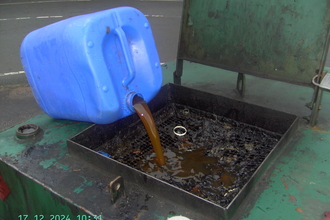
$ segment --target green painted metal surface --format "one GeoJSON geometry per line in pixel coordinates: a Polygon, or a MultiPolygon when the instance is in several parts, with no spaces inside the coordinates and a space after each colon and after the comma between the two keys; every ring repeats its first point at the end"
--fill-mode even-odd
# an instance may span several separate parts
{"type": "MultiPolygon", "coordinates": [[[[269,179],[257,186],[261,191],[251,189],[251,193],[256,194],[246,201],[248,204],[246,209],[240,211],[234,216],[233,220],[256,220],[260,219],[275,220],[284,220],[288,219],[303,220],[319,220],[324,218],[323,212],[330,211],[330,201],[329,197],[330,189],[330,172],[328,171],[330,166],[330,119],[329,115],[330,109],[330,93],[325,93],[323,98],[324,100],[320,114],[318,127],[312,127],[306,126],[307,123],[302,120],[296,135],[290,142],[285,153],[281,155],[275,163],[269,179]]],[[[246,102],[264,106],[275,109],[296,114],[302,117],[308,115],[309,111],[304,105],[309,99],[312,89],[307,87],[276,81],[251,76],[247,76],[247,94],[243,99],[238,93],[233,91],[236,87],[236,75],[229,71],[216,68],[188,62],[184,62],[184,72],[182,78],[183,85],[226,96],[235,99],[242,100],[246,102]]],[[[168,63],[164,72],[164,81],[171,81],[171,74],[175,68],[175,62],[168,63]]]]}
{"type": "Polygon", "coordinates": [[[57,220],[61,219],[70,220],[86,220],[100,219],[104,220],[133,219],[165,219],[169,216],[177,214],[187,214],[197,216],[196,219],[202,219],[200,215],[191,210],[156,195],[150,195],[135,183],[125,182],[127,198],[122,198],[113,205],[111,202],[108,184],[118,176],[106,170],[102,170],[70,154],[67,147],[66,140],[72,136],[80,132],[91,125],[90,123],[54,119],[44,113],[19,124],[0,132],[0,174],[5,180],[12,191],[5,201],[0,200],[0,220],[7,220],[41,220],[43,216],[45,220],[57,220]],[[23,140],[15,138],[15,131],[21,124],[38,124],[43,132],[35,137],[23,140]],[[51,214],[58,217],[51,218],[51,214]]]}
{"type": "Polygon", "coordinates": [[[330,190],[330,175],[327,168],[330,162],[328,158],[330,153],[329,145],[330,141],[329,131],[321,130],[315,126],[313,129],[304,129],[294,141],[295,145],[292,150],[280,158],[271,176],[269,186],[260,196],[252,209],[249,213],[248,217],[243,218],[244,220],[261,219],[294,219],[309,220],[313,219],[318,220],[324,217],[323,212],[330,210],[330,202],[329,198],[330,190]]]}
{"type": "Polygon", "coordinates": [[[21,159],[21,154],[26,151],[27,147],[31,147],[36,148],[42,146],[51,146],[55,144],[62,144],[59,149],[59,153],[56,158],[52,158],[46,161],[42,161],[40,165],[41,165],[45,168],[47,168],[55,163],[57,159],[61,159],[67,152],[65,142],[67,137],[72,136],[83,129],[89,126],[91,123],[86,123],[74,121],[66,120],[56,120],[52,118],[45,114],[43,114],[26,121],[24,124],[36,124],[43,130],[40,134],[35,137],[31,139],[20,139],[15,136],[15,132],[19,126],[23,125],[21,124],[15,125],[15,126],[0,133],[0,155],[4,156],[13,160],[13,161],[21,159]]]}
{"type": "MultiPolygon", "coordinates": [[[[45,214],[67,214],[74,219],[75,213],[85,212],[79,208],[84,207],[89,210],[95,210],[96,214],[106,217],[105,212],[109,209],[113,211],[120,210],[121,206],[110,206],[110,198],[104,188],[112,179],[111,174],[100,170],[69,155],[67,149],[65,139],[81,131],[90,124],[85,123],[53,119],[45,115],[39,115],[25,122],[38,124],[44,131],[43,136],[39,139],[19,143],[15,136],[15,131],[19,124],[0,133],[0,173],[11,188],[12,192],[5,201],[0,201],[0,219],[9,220],[15,219],[20,214],[40,215],[45,214]]],[[[330,110],[330,93],[326,93],[320,116],[321,122],[318,127],[310,128],[302,121],[296,135],[290,142],[286,153],[278,159],[270,176],[257,190],[254,199],[248,200],[249,206],[237,214],[234,219],[254,220],[259,219],[275,220],[280,219],[318,220],[323,218],[323,212],[330,211],[330,202],[328,198],[330,191],[330,162],[329,158],[330,150],[330,119],[328,114],[330,110]]],[[[279,82],[248,76],[248,85],[249,89],[244,101],[293,113],[298,113],[302,115],[308,111],[303,105],[306,101],[306,97],[310,92],[311,88],[279,82]],[[259,91],[266,86],[266,96],[259,91]],[[276,93],[277,90],[286,91],[283,95],[276,93]]],[[[233,98],[240,99],[239,95],[232,92],[235,87],[235,76],[226,71],[193,63],[185,62],[187,74],[183,74],[183,81],[187,86],[220,94],[233,98]],[[219,86],[224,89],[219,90],[219,86]]],[[[174,207],[167,208],[165,201],[157,202],[156,196],[143,194],[140,201],[133,200],[139,192],[133,192],[129,198],[134,202],[134,206],[128,207],[137,213],[136,220],[141,219],[152,220],[165,219],[171,215],[178,214],[189,217],[194,210],[186,210],[172,202],[174,207]]],[[[164,83],[171,80],[171,75],[176,67],[174,62],[163,67],[164,77],[164,83]]],[[[107,218],[111,219],[125,219],[123,218],[107,218]]]]}
{"type": "Polygon", "coordinates": [[[310,83],[317,69],[323,69],[327,45],[328,29],[330,21],[330,0],[313,1],[307,0],[273,0],[269,1],[259,0],[244,1],[240,0],[206,0],[202,1],[186,0],[184,6],[178,55],[178,60],[182,59],[243,73],[251,74],[257,76],[306,85],[310,83]]]}
{"type": "MultiPolygon", "coordinates": [[[[64,160],[68,152],[66,148],[65,140],[90,125],[89,123],[64,120],[56,120],[44,114],[41,114],[23,123],[26,124],[37,124],[43,131],[36,136],[25,139],[18,139],[15,132],[21,124],[16,125],[0,133],[0,174],[5,180],[11,191],[9,195],[4,201],[0,201],[0,219],[8,220],[17,219],[21,220],[38,219],[51,219],[51,217],[61,219],[78,219],[77,215],[86,215],[82,207],[66,197],[69,196],[60,190],[63,186],[72,184],[73,182],[77,183],[71,188],[65,189],[64,191],[70,190],[70,191],[82,184],[81,180],[69,182],[62,181],[69,169],[69,165],[72,171],[72,166],[64,160]]],[[[81,187],[78,189],[82,190],[85,188],[81,187]]]]}
{"type": "Polygon", "coordinates": [[[2,162],[0,162],[0,173],[4,178],[11,190],[11,194],[4,201],[0,201],[0,218],[7,220],[12,220],[16,219],[23,220],[28,220],[35,219],[33,220],[49,219],[53,216],[53,219],[77,219],[77,216],[82,215],[87,215],[80,208],[73,203],[68,201],[50,190],[50,189],[44,186],[2,162]]]}

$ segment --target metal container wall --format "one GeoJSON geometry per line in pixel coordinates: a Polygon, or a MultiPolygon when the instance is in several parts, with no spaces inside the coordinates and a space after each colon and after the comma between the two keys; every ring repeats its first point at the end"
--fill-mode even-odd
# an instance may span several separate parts
{"type": "MultiPolygon", "coordinates": [[[[187,60],[207,65],[223,68],[237,72],[299,84],[309,85],[312,78],[319,70],[323,70],[328,48],[328,29],[330,22],[330,1],[326,0],[316,3],[308,0],[290,1],[285,0],[271,1],[255,0],[251,1],[229,0],[207,0],[201,1],[185,0],[184,5],[178,54],[178,60],[187,60]]],[[[176,71],[181,71],[179,66],[176,71]]]]}

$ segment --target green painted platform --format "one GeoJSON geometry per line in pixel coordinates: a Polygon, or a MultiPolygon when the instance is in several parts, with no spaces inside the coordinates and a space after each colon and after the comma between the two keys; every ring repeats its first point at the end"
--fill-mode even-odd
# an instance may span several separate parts
{"type": "MultiPolygon", "coordinates": [[[[111,174],[83,162],[69,154],[66,145],[66,139],[88,127],[89,123],[53,119],[43,114],[32,118],[24,123],[36,123],[45,131],[40,138],[30,141],[20,141],[15,138],[15,131],[19,125],[10,128],[0,133],[0,173],[13,191],[4,202],[0,200],[0,218],[5,220],[20,219],[19,215],[29,215],[29,219],[39,219],[40,214],[50,219],[50,215],[64,215],[77,220],[77,216],[90,215],[103,215],[107,209],[113,209],[120,210],[120,206],[110,206],[106,185],[114,178],[111,174]]],[[[246,201],[247,207],[238,211],[234,219],[259,220],[319,220],[324,217],[323,212],[330,210],[330,97],[326,91],[323,96],[323,104],[320,112],[318,125],[312,128],[308,126],[306,120],[300,119],[299,127],[283,153],[272,166],[270,172],[270,177],[261,180],[246,201]]],[[[243,100],[235,90],[236,86],[236,73],[230,72],[185,61],[182,81],[183,85],[266,107],[295,114],[301,118],[310,114],[310,110],[304,105],[311,100],[313,90],[309,88],[255,77],[247,75],[246,94],[243,100]]],[[[168,216],[176,215],[193,216],[195,210],[188,210],[183,207],[176,205],[174,201],[164,201],[157,196],[149,195],[151,197],[135,198],[132,193],[131,197],[135,206],[131,208],[132,212],[137,212],[133,219],[146,219],[165,220],[168,216]]],[[[175,66],[174,62],[163,64],[164,84],[172,81],[172,76],[175,66]]],[[[117,215],[103,219],[127,219],[128,213],[123,213],[122,218],[117,215]]],[[[205,219],[201,216],[197,219],[205,219]]]]}

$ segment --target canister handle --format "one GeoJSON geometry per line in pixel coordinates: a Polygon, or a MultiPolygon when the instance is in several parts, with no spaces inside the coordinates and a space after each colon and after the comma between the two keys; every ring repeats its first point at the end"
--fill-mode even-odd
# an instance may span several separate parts
{"type": "Polygon", "coordinates": [[[134,79],[136,71],[135,68],[132,56],[124,30],[123,30],[119,21],[116,13],[113,13],[113,16],[116,26],[114,31],[115,33],[118,37],[120,41],[121,46],[123,51],[124,56],[128,69],[128,77],[124,78],[122,82],[123,86],[125,87],[134,79]]]}

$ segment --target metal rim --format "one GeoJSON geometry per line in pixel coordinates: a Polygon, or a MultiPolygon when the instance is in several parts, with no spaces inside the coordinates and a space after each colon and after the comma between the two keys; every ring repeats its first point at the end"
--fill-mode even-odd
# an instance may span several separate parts
{"type": "Polygon", "coordinates": [[[190,220],[190,219],[184,216],[175,216],[168,218],[168,220],[190,220]]]}
{"type": "Polygon", "coordinates": [[[182,111],[184,115],[188,115],[190,113],[189,109],[186,108],[182,111]]]}
{"type": "Polygon", "coordinates": [[[177,126],[173,128],[173,133],[178,136],[182,136],[186,134],[187,133],[187,129],[185,127],[181,126],[177,126]],[[179,129],[183,129],[185,131],[183,133],[179,133],[178,131],[179,129]]]}

